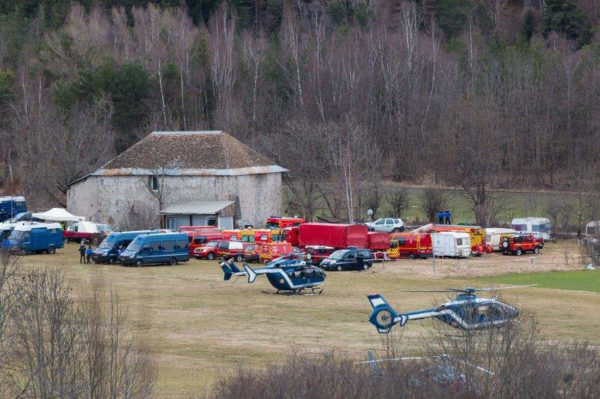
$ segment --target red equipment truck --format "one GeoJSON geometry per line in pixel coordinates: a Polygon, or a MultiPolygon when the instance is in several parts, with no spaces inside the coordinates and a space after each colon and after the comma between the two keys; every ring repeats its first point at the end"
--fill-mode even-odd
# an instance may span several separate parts
{"type": "Polygon", "coordinates": [[[310,245],[320,245],[333,247],[337,249],[344,249],[352,246],[358,248],[368,248],[368,229],[366,225],[358,224],[343,224],[321,223],[305,223],[298,226],[299,242],[299,247],[303,248],[310,245]]]}

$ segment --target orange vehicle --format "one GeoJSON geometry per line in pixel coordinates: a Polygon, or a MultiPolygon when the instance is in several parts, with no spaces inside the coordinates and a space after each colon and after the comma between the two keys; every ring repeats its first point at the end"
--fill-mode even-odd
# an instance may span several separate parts
{"type": "Polygon", "coordinates": [[[283,228],[274,228],[270,230],[271,239],[270,242],[282,242],[287,241],[287,230],[283,228]]]}
{"type": "Polygon", "coordinates": [[[390,247],[386,252],[389,258],[396,259],[403,257],[414,258],[425,258],[432,255],[432,244],[431,235],[428,233],[395,233],[390,235],[390,247]]]}
{"type": "Polygon", "coordinates": [[[271,237],[272,233],[271,230],[265,229],[245,229],[240,232],[241,236],[241,240],[248,243],[262,243],[271,242],[271,237]]]}
{"type": "Polygon", "coordinates": [[[261,263],[267,263],[275,259],[284,255],[292,253],[292,247],[290,243],[284,242],[279,242],[275,243],[265,243],[260,246],[259,258],[261,263]]]}
{"type": "Polygon", "coordinates": [[[242,239],[240,230],[224,230],[222,231],[223,235],[223,239],[226,240],[237,241],[241,241],[242,239]]]}
{"type": "Polygon", "coordinates": [[[493,248],[486,244],[486,235],[485,230],[479,226],[459,225],[429,224],[416,229],[414,232],[428,233],[449,232],[463,232],[469,234],[470,238],[472,255],[479,256],[486,252],[491,253],[493,248]]]}

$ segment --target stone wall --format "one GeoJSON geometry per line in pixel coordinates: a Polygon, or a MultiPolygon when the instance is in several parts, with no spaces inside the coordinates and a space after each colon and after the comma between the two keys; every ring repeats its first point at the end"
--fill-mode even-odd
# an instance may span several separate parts
{"type": "MultiPolygon", "coordinates": [[[[164,206],[195,200],[228,200],[232,197],[239,198],[240,215],[236,219],[238,225],[251,224],[258,227],[264,225],[268,216],[281,213],[281,173],[234,176],[166,176],[163,181],[163,200],[164,206]]],[[[86,179],[70,187],[67,197],[67,209],[74,214],[84,216],[89,219],[110,223],[118,227],[131,210],[155,213],[157,222],[159,208],[157,199],[149,191],[146,185],[147,176],[91,176],[86,179]]]]}

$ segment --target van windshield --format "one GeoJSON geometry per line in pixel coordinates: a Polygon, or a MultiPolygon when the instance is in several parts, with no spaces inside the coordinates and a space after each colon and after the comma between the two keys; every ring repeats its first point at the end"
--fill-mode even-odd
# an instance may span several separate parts
{"type": "Polygon", "coordinates": [[[141,249],[141,245],[142,239],[141,237],[136,237],[129,245],[127,248],[128,251],[137,252],[141,249]]]}
{"type": "Polygon", "coordinates": [[[343,257],[347,251],[345,250],[340,250],[333,252],[330,256],[330,258],[338,260],[343,259],[343,257]]]}
{"type": "Polygon", "coordinates": [[[14,230],[10,236],[9,238],[12,240],[21,241],[25,240],[25,239],[29,238],[29,232],[27,231],[22,231],[14,230]]]}
{"type": "Polygon", "coordinates": [[[112,235],[107,236],[101,243],[98,248],[101,249],[109,249],[113,247],[116,242],[116,236],[112,235]]]}

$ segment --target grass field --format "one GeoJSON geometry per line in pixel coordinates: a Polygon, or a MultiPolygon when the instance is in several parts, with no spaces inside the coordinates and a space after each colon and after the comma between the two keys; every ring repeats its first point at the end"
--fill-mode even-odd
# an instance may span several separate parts
{"type": "MultiPolygon", "coordinates": [[[[497,193],[501,206],[501,210],[497,216],[499,223],[509,225],[512,219],[517,217],[536,216],[548,217],[548,208],[552,201],[556,200],[571,205],[573,210],[578,209],[578,197],[577,193],[557,192],[523,191],[502,191],[497,193]]],[[[448,208],[452,213],[454,223],[474,223],[475,219],[471,204],[460,189],[446,187],[443,191],[447,199],[448,208]]],[[[408,200],[407,210],[401,216],[406,223],[411,224],[425,223],[426,216],[422,208],[422,196],[424,189],[420,187],[408,186],[405,189],[408,200]]],[[[381,205],[375,217],[382,217],[391,216],[393,212],[389,205],[385,191],[381,195],[381,205]]],[[[385,181],[381,185],[386,188],[392,187],[399,184],[385,181]]],[[[321,203],[319,214],[323,212],[326,216],[325,205],[321,203]]],[[[358,216],[364,219],[368,218],[366,214],[358,216]]],[[[592,217],[586,214],[586,218],[592,217]]]]}
{"type": "MultiPolygon", "coordinates": [[[[159,368],[156,397],[185,398],[206,392],[216,377],[238,366],[262,366],[279,360],[293,351],[304,353],[317,353],[332,349],[363,359],[368,349],[381,347],[381,338],[367,320],[371,310],[365,295],[379,291],[400,311],[413,310],[443,302],[447,297],[443,294],[406,294],[402,290],[489,285],[496,275],[523,270],[529,272],[544,270],[578,270],[581,266],[572,260],[576,250],[573,243],[548,245],[540,255],[515,257],[494,254],[475,259],[459,260],[436,260],[434,274],[431,260],[405,260],[377,265],[369,272],[329,273],[321,296],[276,296],[265,278],[259,277],[253,286],[242,280],[224,282],[217,262],[195,260],[176,266],[134,268],[106,265],[82,265],[78,263],[77,245],[70,244],[55,255],[36,255],[22,258],[21,263],[25,268],[50,266],[59,268],[72,281],[76,293],[85,294],[94,285],[104,290],[106,297],[111,289],[116,291],[128,309],[130,327],[149,348],[159,368]]],[[[543,332],[549,339],[563,341],[578,339],[600,344],[600,295],[596,292],[562,290],[540,285],[539,287],[506,291],[502,298],[522,308],[525,314],[534,312],[543,325],[543,332]]],[[[413,322],[406,326],[402,343],[407,353],[417,352],[424,335],[430,326],[429,322],[413,322]]]]}
{"type": "Polygon", "coordinates": [[[563,290],[574,290],[583,291],[600,292],[600,272],[587,270],[579,271],[558,271],[543,273],[527,273],[519,274],[513,273],[492,278],[488,280],[493,283],[522,285],[535,284],[541,288],[547,288],[563,290]]]}

